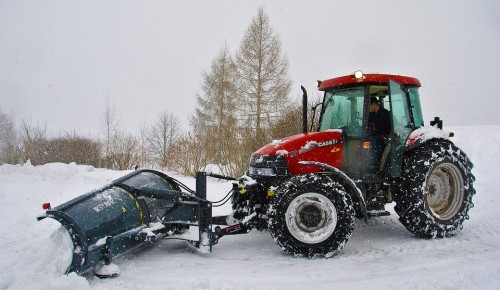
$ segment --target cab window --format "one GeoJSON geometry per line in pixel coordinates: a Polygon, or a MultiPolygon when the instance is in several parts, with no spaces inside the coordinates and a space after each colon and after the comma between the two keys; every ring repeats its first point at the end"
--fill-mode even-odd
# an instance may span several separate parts
{"type": "Polygon", "coordinates": [[[331,92],[326,92],[324,101],[322,118],[319,130],[324,131],[331,129],[342,129],[343,133],[348,136],[359,137],[362,135],[362,124],[364,95],[364,86],[351,89],[331,92]]]}
{"type": "Polygon", "coordinates": [[[418,87],[410,87],[408,90],[409,92],[411,108],[412,113],[414,121],[414,124],[415,128],[423,127],[424,125],[419,97],[418,87]]]}

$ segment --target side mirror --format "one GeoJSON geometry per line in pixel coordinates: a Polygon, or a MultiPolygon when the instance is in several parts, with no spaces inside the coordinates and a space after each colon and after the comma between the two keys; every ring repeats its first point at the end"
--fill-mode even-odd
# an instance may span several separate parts
{"type": "Polygon", "coordinates": [[[430,121],[430,125],[433,126],[437,125],[438,128],[442,130],[443,126],[443,122],[439,117],[435,117],[434,120],[430,121]]]}

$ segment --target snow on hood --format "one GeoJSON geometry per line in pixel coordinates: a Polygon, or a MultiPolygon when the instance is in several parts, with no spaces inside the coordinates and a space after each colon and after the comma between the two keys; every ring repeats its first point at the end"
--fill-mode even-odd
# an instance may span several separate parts
{"type": "Polygon", "coordinates": [[[281,155],[285,156],[294,153],[291,151],[299,151],[302,153],[321,146],[322,144],[325,145],[325,142],[329,142],[335,139],[340,139],[341,134],[342,130],[330,130],[322,132],[315,132],[303,133],[286,137],[282,139],[278,140],[274,140],[270,143],[264,146],[254,153],[259,156],[270,155],[281,155]]]}

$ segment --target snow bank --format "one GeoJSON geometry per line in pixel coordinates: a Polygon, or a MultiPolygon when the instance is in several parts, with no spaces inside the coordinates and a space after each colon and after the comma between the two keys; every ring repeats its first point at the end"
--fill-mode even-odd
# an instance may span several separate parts
{"type": "Polygon", "coordinates": [[[11,234],[13,240],[8,244],[2,244],[2,252],[3,262],[0,267],[1,271],[0,280],[0,288],[21,289],[88,289],[89,285],[85,278],[75,275],[77,274],[63,275],[71,263],[73,246],[69,233],[56,221],[51,219],[46,219],[28,228],[20,228],[19,231],[11,234]]]}
{"type": "Polygon", "coordinates": [[[0,165],[0,204],[4,205],[0,215],[0,225],[1,231],[0,246],[4,263],[0,263],[0,288],[23,289],[89,289],[87,280],[74,274],[63,275],[71,262],[73,246],[68,232],[56,221],[52,219],[47,219],[37,222],[36,217],[43,213],[42,204],[48,202],[57,205],[93,189],[101,186],[124,173],[83,165],[55,163],[38,166],[34,166],[29,162],[22,165],[0,165]]]}

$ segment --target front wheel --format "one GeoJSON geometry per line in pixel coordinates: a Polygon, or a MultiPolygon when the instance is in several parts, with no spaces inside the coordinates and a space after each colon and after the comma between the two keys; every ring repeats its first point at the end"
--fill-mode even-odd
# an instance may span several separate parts
{"type": "Polygon", "coordinates": [[[395,210],[400,217],[401,223],[410,231],[418,236],[430,238],[450,236],[454,235],[468,217],[468,212],[473,205],[472,197],[475,193],[473,186],[474,177],[471,172],[472,164],[464,153],[452,143],[448,141],[432,141],[405,154],[403,166],[402,179],[396,198],[395,210]]]}
{"type": "Polygon", "coordinates": [[[268,227],[275,241],[287,252],[297,255],[304,255],[310,257],[318,255],[329,257],[338,252],[345,244],[352,233],[354,222],[354,210],[351,198],[340,183],[336,182],[327,176],[309,174],[292,178],[278,188],[275,198],[271,202],[268,213],[268,227]]]}

